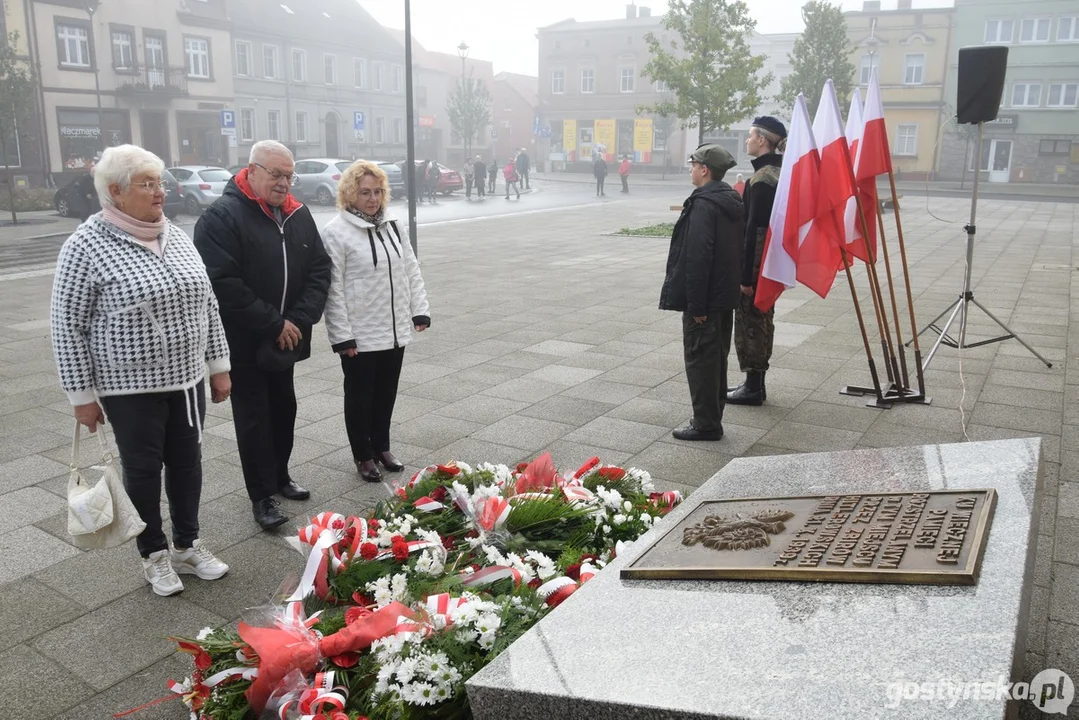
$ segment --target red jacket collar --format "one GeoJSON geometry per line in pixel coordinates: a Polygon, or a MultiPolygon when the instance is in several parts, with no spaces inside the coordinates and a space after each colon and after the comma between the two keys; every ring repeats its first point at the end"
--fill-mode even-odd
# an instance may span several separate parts
{"type": "MultiPolygon", "coordinates": [[[[266,201],[256,195],[250,185],[248,178],[249,168],[244,168],[235,176],[234,181],[241,192],[249,199],[257,203],[270,218],[274,218],[274,214],[272,209],[266,201]]],[[[289,192],[280,208],[284,216],[289,216],[303,205],[289,192]]]]}

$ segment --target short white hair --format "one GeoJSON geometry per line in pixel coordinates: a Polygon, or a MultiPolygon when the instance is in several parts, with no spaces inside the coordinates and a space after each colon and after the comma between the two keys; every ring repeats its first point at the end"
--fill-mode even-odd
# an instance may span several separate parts
{"type": "Polygon", "coordinates": [[[293,154],[286,146],[279,142],[272,140],[264,140],[255,143],[251,148],[249,156],[249,164],[262,163],[267,157],[275,155],[285,156],[293,161],[293,154]]]}
{"type": "Polygon", "coordinates": [[[165,164],[158,156],[143,148],[128,143],[117,146],[106,148],[93,168],[94,186],[102,207],[115,204],[108,188],[113,184],[118,184],[123,191],[129,190],[133,178],[143,173],[156,173],[159,177],[165,172],[165,164]]]}

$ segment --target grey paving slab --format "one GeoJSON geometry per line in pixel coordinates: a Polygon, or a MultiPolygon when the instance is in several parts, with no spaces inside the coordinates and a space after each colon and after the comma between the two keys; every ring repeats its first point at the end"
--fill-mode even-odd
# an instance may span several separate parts
{"type": "Polygon", "coordinates": [[[1079,625],[1079,566],[1069,564],[1062,562],[1053,562],[1053,581],[1049,615],[1050,619],[1075,625],[1079,625]]]}
{"type": "MultiPolygon", "coordinates": [[[[75,706],[49,716],[49,720],[107,720],[115,715],[139,708],[166,695],[168,680],[180,681],[189,675],[191,670],[190,656],[180,653],[175,653],[134,673],[115,685],[75,706]]],[[[185,715],[189,716],[179,700],[171,700],[145,708],[129,716],[141,720],[185,720],[185,715]]]]}
{"type": "Polygon", "coordinates": [[[291,576],[299,579],[304,567],[304,557],[297,552],[272,541],[260,534],[223,549],[215,550],[215,554],[230,567],[229,573],[216,581],[205,581],[192,576],[182,576],[185,586],[183,597],[185,601],[192,603],[215,615],[229,620],[238,618],[244,609],[270,603],[284,581],[291,576]],[[274,568],[274,573],[268,573],[266,568],[274,568]]]}
{"type": "Polygon", "coordinates": [[[31,524],[67,509],[66,499],[38,487],[27,487],[3,495],[3,500],[0,504],[0,535],[31,524]]]}
{"type": "Polygon", "coordinates": [[[434,414],[485,424],[491,424],[530,406],[526,402],[480,394],[471,394],[470,396],[433,410],[434,414]]]}
{"type": "Polygon", "coordinates": [[[519,415],[509,415],[472,434],[472,437],[478,440],[519,448],[526,451],[534,451],[541,450],[554,441],[564,436],[574,428],[569,424],[519,415]]]}
{"type": "Polygon", "coordinates": [[[392,432],[391,436],[409,444],[430,449],[437,449],[445,446],[482,428],[480,424],[432,414],[427,414],[400,425],[392,432]]]}
{"type": "Polygon", "coordinates": [[[687,398],[685,402],[679,403],[636,397],[616,407],[608,413],[610,417],[652,425],[673,428],[682,426],[692,414],[692,408],[687,398]]]}
{"type": "Polygon", "coordinates": [[[518,377],[491,387],[483,391],[486,394],[497,397],[528,402],[537,402],[565,390],[566,386],[562,384],[532,378],[518,377]]]}
{"type": "Polygon", "coordinates": [[[52,720],[58,714],[92,693],[91,687],[75,675],[27,645],[12,645],[0,651],[0,677],[4,678],[4,691],[0,693],[0,716],[20,720],[52,720]]]}
{"type": "Polygon", "coordinates": [[[42,633],[64,624],[84,614],[87,608],[32,577],[28,577],[0,585],[0,634],[6,647],[22,643],[42,633]],[[48,611],[38,612],[33,608],[44,608],[48,611]]]}
{"type": "Polygon", "coordinates": [[[85,608],[95,609],[148,585],[143,575],[139,553],[132,541],[116,548],[83,552],[52,565],[34,575],[36,581],[48,587],[54,592],[63,594],[85,608]]]}
{"type": "Polygon", "coordinates": [[[657,440],[670,433],[670,428],[606,416],[601,416],[564,436],[566,440],[581,444],[610,448],[630,453],[639,453],[657,440]]]}
{"type": "Polygon", "coordinates": [[[1064,517],[1056,518],[1054,528],[1049,534],[1054,535],[1054,561],[1079,566],[1079,519],[1064,517]]]}
{"type": "Polygon", "coordinates": [[[0,583],[10,582],[80,554],[79,550],[34,526],[25,526],[0,536],[0,583]]]}
{"type": "Polygon", "coordinates": [[[453,376],[443,376],[445,377],[425,383],[411,386],[407,390],[409,397],[434,400],[444,403],[453,403],[459,400],[473,396],[487,388],[488,384],[482,383],[447,379],[453,376]]]}
{"type": "Polygon", "coordinates": [[[564,390],[562,394],[572,397],[590,400],[620,404],[640,395],[647,390],[642,386],[619,383],[603,380],[599,378],[595,378],[564,390]]]}
{"type": "Polygon", "coordinates": [[[570,397],[566,395],[552,395],[523,409],[517,414],[548,420],[567,423],[578,426],[582,425],[617,407],[616,404],[583,398],[570,397]]]}
{"type": "Polygon", "coordinates": [[[1059,486],[1058,515],[1065,518],[1079,519],[1079,482],[1070,482],[1060,481],[1059,486]]]}
{"type": "Polygon", "coordinates": [[[979,424],[1024,431],[1060,435],[1062,425],[1059,413],[1047,410],[1041,410],[1025,407],[978,402],[971,416],[971,422],[979,424]]]}
{"type": "Polygon", "coordinates": [[[792,422],[821,425],[832,428],[863,432],[879,419],[882,413],[878,410],[864,407],[864,403],[854,406],[835,405],[809,400],[805,400],[786,415],[785,419],[792,422]]]}
{"type": "MultiPolygon", "coordinates": [[[[735,456],[707,450],[702,448],[706,443],[684,443],[680,444],[657,442],[649,446],[626,461],[628,465],[645,469],[655,476],[673,482],[692,487],[699,487],[735,456]]],[[[718,441],[716,446],[721,448],[723,441],[718,441]]]]}
{"type": "Polygon", "coordinates": [[[531,459],[537,454],[520,448],[484,440],[474,437],[466,437],[455,441],[428,454],[425,459],[424,466],[431,463],[444,463],[454,460],[460,460],[473,465],[483,462],[502,463],[512,467],[518,462],[531,459]]]}

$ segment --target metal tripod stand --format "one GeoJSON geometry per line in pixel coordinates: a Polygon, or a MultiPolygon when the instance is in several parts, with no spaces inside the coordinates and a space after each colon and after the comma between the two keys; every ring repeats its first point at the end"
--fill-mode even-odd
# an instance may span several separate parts
{"type": "Polygon", "coordinates": [[[1052,363],[1040,354],[992,313],[975,299],[971,286],[972,268],[976,230],[976,217],[984,123],[978,122],[977,162],[973,182],[970,221],[964,228],[967,232],[966,263],[963,293],[951,304],[918,333],[920,335],[931,329],[938,333],[939,337],[925,359],[922,370],[927,369],[935,354],[942,344],[958,349],[972,348],[1013,338],[1048,367],[1052,367],[1052,363]],[[971,303],[1008,334],[971,343],[966,342],[968,307],[971,303]],[[960,319],[959,338],[953,338],[948,332],[958,315],[960,319]],[[947,322],[942,327],[937,325],[938,321],[950,312],[947,322]]]}

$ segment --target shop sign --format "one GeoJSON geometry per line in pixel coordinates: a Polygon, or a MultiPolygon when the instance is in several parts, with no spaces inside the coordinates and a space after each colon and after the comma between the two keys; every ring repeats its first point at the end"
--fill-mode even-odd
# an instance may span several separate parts
{"type": "Polygon", "coordinates": [[[995,120],[984,123],[992,129],[1008,130],[1013,131],[1017,130],[1019,116],[1016,114],[999,115],[995,120]]]}
{"type": "Polygon", "coordinates": [[[101,134],[100,128],[96,127],[76,127],[61,125],[59,131],[62,136],[76,138],[80,137],[91,138],[98,138],[101,134]]]}

